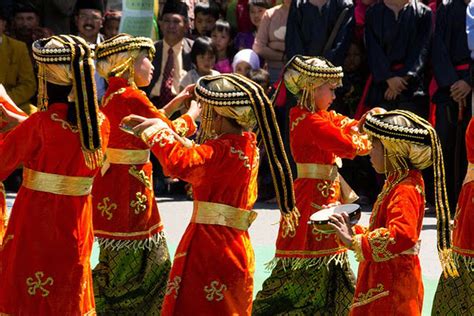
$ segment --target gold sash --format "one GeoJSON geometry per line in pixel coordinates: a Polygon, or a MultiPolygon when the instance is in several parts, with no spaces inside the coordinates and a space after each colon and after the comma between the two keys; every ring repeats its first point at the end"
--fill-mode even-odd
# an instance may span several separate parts
{"type": "Polygon", "coordinates": [[[297,172],[298,178],[302,178],[317,179],[335,181],[338,176],[338,169],[336,165],[323,164],[303,163],[297,163],[297,172]]]}
{"type": "Polygon", "coordinates": [[[191,222],[196,223],[203,224],[218,225],[235,228],[241,230],[247,230],[250,226],[257,216],[256,212],[233,207],[228,205],[216,203],[199,201],[194,201],[194,208],[191,222]]]}
{"type": "Polygon", "coordinates": [[[317,179],[324,180],[328,180],[332,182],[336,181],[340,181],[341,193],[341,198],[343,203],[351,203],[358,199],[358,196],[338,172],[338,167],[335,165],[324,164],[302,163],[297,163],[297,172],[298,178],[317,179]]]}
{"type": "Polygon", "coordinates": [[[469,182],[474,181],[474,165],[473,163],[469,163],[467,168],[466,175],[463,182],[463,185],[469,182]]]}
{"type": "Polygon", "coordinates": [[[32,190],[51,193],[59,195],[80,196],[84,196],[90,194],[93,182],[93,177],[85,177],[67,176],[49,173],[40,172],[26,168],[23,168],[23,181],[22,185],[27,188],[32,190]]]}
{"type": "Polygon", "coordinates": [[[150,156],[150,149],[140,150],[119,149],[111,148],[107,148],[106,153],[106,159],[109,163],[118,164],[144,164],[149,162],[150,156]]]}

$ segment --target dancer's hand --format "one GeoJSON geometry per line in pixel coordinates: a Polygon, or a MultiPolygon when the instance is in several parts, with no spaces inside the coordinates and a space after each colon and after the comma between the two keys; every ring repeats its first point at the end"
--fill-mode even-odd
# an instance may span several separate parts
{"type": "Polygon", "coordinates": [[[352,245],[352,236],[353,234],[352,229],[352,225],[350,224],[349,215],[344,212],[341,214],[334,214],[329,217],[330,221],[329,224],[335,231],[341,242],[345,244],[349,249],[352,245]]]}
{"type": "Polygon", "coordinates": [[[200,116],[201,110],[202,110],[200,105],[197,101],[193,100],[191,100],[189,107],[186,113],[191,116],[192,119],[195,120],[200,116]]]}
{"type": "Polygon", "coordinates": [[[379,114],[387,112],[384,108],[379,107],[375,107],[363,114],[359,121],[359,122],[357,126],[359,132],[362,133],[364,132],[363,126],[365,123],[367,115],[369,114],[373,115],[374,114],[379,114]]]}
{"type": "Polygon", "coordinates": [[[195,84],[190,84],[192,85],[189,85],[183,90],[167,104],[163,107],[163,111],[164,110],[167,117],[169,117],[178,110],[183,107],[185,101],[192,99],[194,96],[194,90],[195,84]]]}

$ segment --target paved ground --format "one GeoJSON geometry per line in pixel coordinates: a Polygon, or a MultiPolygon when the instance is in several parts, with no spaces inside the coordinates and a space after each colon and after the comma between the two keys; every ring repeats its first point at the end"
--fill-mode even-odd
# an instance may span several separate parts
{"type": "MultiPolygon", "coordinates": [[[[264,264],[272,259],[275,249],[275,242],[278,228],[279,212],[276,205],[261,203],[254,206],[259,215],[249,230],[254,248],[256,260],[255,289],[254,295],[260,289],[263,282],[269,275],[269,272],[265,270],[264,264]]],[[[421,250],[420,257],[422,265],[423,278],[425,291],[423,315],[430,315],[433,298],[441,270],[436,250],[436,218],[426,216],[423,222],[423,230],[421,236],[421,250]]],[[[171,255],[173,255],[181,237],[189,221],[192,211],[192,202],[183,199],[179,200],[172,198],[163,197],[158,199],[159,208],[166,230],[168,243],[171,255]]],[[[98,247],[95,243],[91,260],[94,267],[98,261],[98,247]]],[[[367,224],[369,219],[370,213],[362,213],[361,224],[367,224]]],[[[351,252],[350,256],[352,269],[357,272],[357,264],[351,252]]],[[[12,206],[15,195],[8,194],[7,205],[12,206]]]]}

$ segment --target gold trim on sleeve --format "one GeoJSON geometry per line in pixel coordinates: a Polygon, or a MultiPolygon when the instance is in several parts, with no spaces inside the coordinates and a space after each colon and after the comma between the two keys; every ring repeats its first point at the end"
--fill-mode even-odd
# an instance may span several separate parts
{"type": "Polygon", "coordinates": [[[150,149],[135,150],[127,149],[107,148],[106,153],[106,159],[109,163],[116,164],[125,164],[129,165],[136,164],[144,164],[149,162],[150,156],[150,149]]]}
{"type": "Polygon", "coordinates": [[[357,234],[352,236],[352,244],[351,249],[354,251],[356,259],[359,262],[365,261],[365,259],[362,248],[362,244],[361,243],[363,235],[361,234],[357,234]]]}
{"type": "Polygon", "coordinates": [[[376,262],[381,262],[389,260],[396,256],[387,249],[389,245],[392,245],[396,243],[393,237],[391,237],[389,229],[384,228],[379,228],[373,231],[372,231],[367,234],[368,241],[370,245],[373,259],[376,262]]]}

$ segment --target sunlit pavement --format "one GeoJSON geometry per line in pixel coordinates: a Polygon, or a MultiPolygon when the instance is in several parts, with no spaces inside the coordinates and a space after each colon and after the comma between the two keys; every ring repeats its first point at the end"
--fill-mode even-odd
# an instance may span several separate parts
{"type": "MultiPolygon", "coordinates": [[[[255,252],[256,264],[254,295],[259,291],[264,280],[269,276],[270,272],[265,270],[264,265],[273,258],[275,247],[275,242],[278,230],[279,212],[275,204],[258,203],[254,206],[259,215],[250,228],[249,231],[255,252]]],[[[421,245],[420,258],[422,266],[423,279],[425,291],[424,300],[423,315],[430,315],[432,302],[441,270],[436,249],[436,220],[433,215],[425,217],[423,224],[423,230],[421,236],[421,245]]],[[[193,207],[192,202],[187,200],[182,197],[163,197],[158,199],[158,205],[163,223],[164,223],[168,244],[171,255],[173,256],[180,239],[190,219],[193,207]]],[[[91,259],[92,266],[97,265],[99,250],[95,243],[91,259]]],[[[369,220],[370,213],[362,213],[360,224],[367,225],[369,220]]],[[[357,273],[357,263],[350,251],[350,260],[352,269],[357,273]]],[[[16,194],[7,194],[7,205],[11,207],[16,194]]]]}

